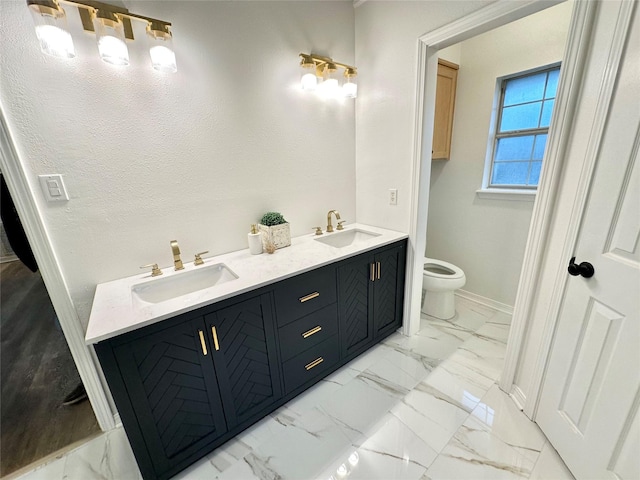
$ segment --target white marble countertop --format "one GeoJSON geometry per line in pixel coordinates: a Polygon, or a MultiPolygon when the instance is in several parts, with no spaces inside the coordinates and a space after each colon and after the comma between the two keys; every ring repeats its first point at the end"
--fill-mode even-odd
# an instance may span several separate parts
{"type": "Polygon", "coordinates": [[[407,238],[408,234],[361,224],[346,225],[344,231],[359,229],[375,233],[379,235],[342,248],[336,248],[314,240],[340,233],[325,233],[322,237],[311,234],[293,238],[291,246],[277,250],[274,254],[251,255],[248,248],[230,253],[204,258],[205,264],[197,267],[192,263],[184,263],[184,270],[176,272],[172,266],[162,269],[163,275],[156,279],[161,279],[185,273],[209,265],[223,263],[239,278],[159,303],[147,303],[133,296],[132,287],[137,284],[152,280],[150,272],[104,283],[97,285],[85,339],[86,344],[92,344],[231,297],[358,254],[407,238]]]}

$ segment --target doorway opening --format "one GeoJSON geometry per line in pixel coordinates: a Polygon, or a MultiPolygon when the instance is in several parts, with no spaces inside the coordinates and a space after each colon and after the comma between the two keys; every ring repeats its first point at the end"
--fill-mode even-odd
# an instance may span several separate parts
{"type": "Polygon", "coordinates": [[[508,97],[514,106],[506,107],[504,116],[500,115],[504,78],[562,62],[572,11],[572,3],[567,2],[519,19],[438,51],[438,59],[458,65],[455,104],[448,159],[432,160],[426,234],[426,257],[452,263],[464,271],[467,283],[455,294],[511,314],[515,302],[536,193],[529,185],[519,186],[521,172],[526,180],[532,165],[539,167],[544,150],[533,146],[548,135],[517,136],[528,121],[549,125],[541,110],[553,105],[555,86],[549,84],[550,100],[536,101],[534,97],[542,87],[540,94],[545,97],[546,74],[530,75],[510,88],[508,97]],[[484,177],[496,154],[499,161],[501,183],[512,182],[499,188],[487,188],[484,177]],[[507,135],[496,148],[492,133],[500,119],[510,124],[507,135]],[[529,139],[532,147],[527,150],[524,145],[529,139]],[[542,82],[534,83],[538,76],[542,82]]]}
{"type": "MultiPolygon", "coordinates": [[[[572,3],[572,14],[555,104],[553,119],[544,157],[544,162],[532,214],[531,225],[525,248],[524,261],[519,278],[512,323],[500,386],[529,414],[527,400],[513,383],[525,334],[528,328],[528,317],[536,299],[537,286],[544,260],[543,247],[548,240],[551,217],[555,208],[561,174],[581,85],[586,52],[591,40],[591,27],[595,18],[595,3],[577,0],[572,3]]],[[[437,63],[439,51],[457,43],[563,2],[559,1],[551,5],[538,2],[515,4],[508,2],[497,2],[460,20],[421,36],[418,40],[418,66],[414,158],[414,169],[417,173],[412,190],[412,212],[410,234],[413,245],[409,269],[408,295],[411,301],[404,312],[410,320],[405,326],[405,334],[414,333],[418,326],[422,280],[422,252],[426,252],[427,213],[429,202],[429,186],[431,182],[431,157],[427,150],[433,137],[437,63]]],[[[529,403],[536,403],[533,397],[529,403]]]]}
{"type": "Polygon", "coordinates": [[[2,258],[0,262],[0,307],[2,314],[0,323],[1,355],[0,383],[1,387],[0,442],[2,462],[0,476],[11,474],[58,451],[100,432],[91,404],[87,401],[78,372],[41,276],[22,230],[3,178],[3,217],[7,222],[8,233],[2,224],[2,258]],[[22,256],[26,261],[21,261],[17,256],[22,256]]]}

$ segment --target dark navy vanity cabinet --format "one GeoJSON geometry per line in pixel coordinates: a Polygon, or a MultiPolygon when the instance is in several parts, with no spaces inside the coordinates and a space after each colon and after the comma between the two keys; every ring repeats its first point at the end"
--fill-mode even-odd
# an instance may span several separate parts
{"type": "Polygon", "coordinates": [[[341,331],[340,340],[342,359],[349,360],[381,339],[387,336],[401,326],[404,290],[405,262],[406,254],[404,246],[405,241],[390,247],[378,249],[371,253],[360,255],[340,263],[338,270],[339,311],[341,331]]]}
{"type": "Polygon", "coordinates": [[[282,405],[399,328],[402,322],[406,249],[406,239],[296,276],[282,281],[98,343],[96,350],[138,464],[145,479],[165,479],[171,477],[282,405]]]}

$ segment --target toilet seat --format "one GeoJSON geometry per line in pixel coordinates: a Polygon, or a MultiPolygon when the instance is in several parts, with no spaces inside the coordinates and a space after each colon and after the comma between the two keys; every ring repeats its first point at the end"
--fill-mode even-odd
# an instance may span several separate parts
{"type": "Polygon", "coordinates": [[[458,267],[450,263],[440,260],[424,257],[423,268],[424,274],[435,278],[455,280],[453,279],[459,279],[465,276],[464,272],[458,267]],[[435,271],[426,269],[427,265],[433,265],[437,269],[443,271],[443,273],[439,273],[435,271]]]}

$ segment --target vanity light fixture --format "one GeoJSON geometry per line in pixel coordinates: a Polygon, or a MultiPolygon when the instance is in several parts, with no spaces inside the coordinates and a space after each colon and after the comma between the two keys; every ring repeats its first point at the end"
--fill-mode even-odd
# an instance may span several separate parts
{"type": "Polygon", "coordinates": [[[317,89],[323,96],[332,97],[357,98],[357,71],[356,67],[337,62],[328,57],[312,54],[306,54],[302,53],[299,55],[302,59],[300,63],[301,71],[301,86],[303,90],[312,91],[317,89]],[[344,82],[342,82],[338,67],[343,69],[344,82]]]}
{"type": "Polygon", "coordinates": [[[27,0],[27,4],[31,12],[42,51],[50,55],[67,58],[75,57],[73,41],[66,24],[66,11],[59,5],[62,3],[72,5],[78,8],[84,30],[95,33],[100,56],[105,62],[116,65],[129,65],[129,56],[126,40],[134,40],[131,20],[147,22],[146,30],[149,43],[149,51],[153,68],[165,72],[177,72],[177,67],[172,42],[171,23],[131,13],[128,9],[90,0],[27,0]]]}

